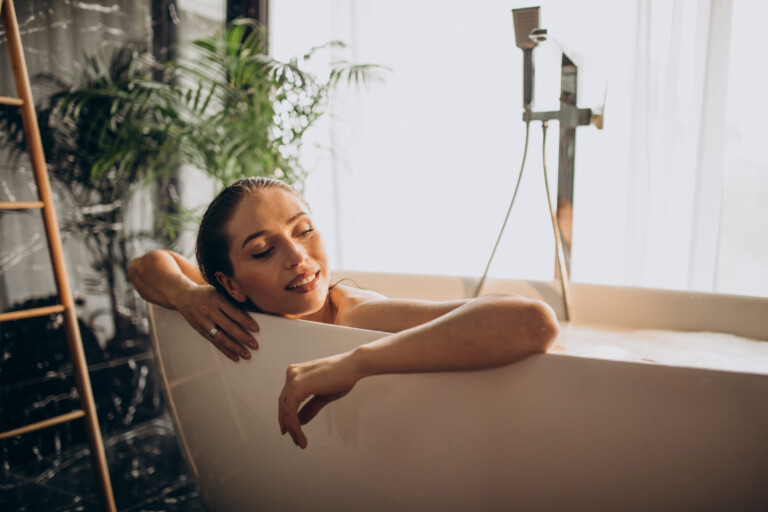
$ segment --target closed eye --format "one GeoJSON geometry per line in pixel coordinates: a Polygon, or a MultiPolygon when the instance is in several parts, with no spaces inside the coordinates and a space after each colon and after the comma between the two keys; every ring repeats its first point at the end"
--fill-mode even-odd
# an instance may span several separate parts
{"type": "Polygon", "coordinates": [[[265,258],[272,252],[274,248],[272,247],[260,253],[252,255],[253,260],[254,259],[261,259],[265,258]]]}

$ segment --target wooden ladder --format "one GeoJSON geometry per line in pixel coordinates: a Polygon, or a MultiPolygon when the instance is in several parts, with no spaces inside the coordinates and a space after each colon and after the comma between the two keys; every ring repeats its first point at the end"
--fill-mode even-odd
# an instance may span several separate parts
{"type": "Polygon", "coordinates": [[[10,321],[59,313],[63,313],[66,336],[74,373],[81,409],[1,433],[0,439],[9,438],[84,417],[88,437],[91,459],[96,475],[101,499],[105,510],[112,511],[116,510],[108,468],[77,319],[67,273],[58,224],[56,219],[50,185],[28,73],[23,53],[17,18],[12,0],[0,0],[0,13],[5,31],[18,99],[0,96],[0,104],[19,106],[40,201],[22,202],[0,202],[0,210],[41,209],[59,297],[60,305],[29,309],[0,314],[0,322],[10,321]]]}

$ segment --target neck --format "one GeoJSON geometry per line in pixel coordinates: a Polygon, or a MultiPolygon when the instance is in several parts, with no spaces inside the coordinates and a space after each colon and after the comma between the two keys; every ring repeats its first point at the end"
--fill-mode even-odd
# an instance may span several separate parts
{"type": "Polygon", "coordinates": [[[303,320],[311,321],[330,324],[335,324],[337,310],[331,299],[332,292],[329,290],[323,305],[319,310],[305,315],[297,315],[295,318],[303,320]]]}

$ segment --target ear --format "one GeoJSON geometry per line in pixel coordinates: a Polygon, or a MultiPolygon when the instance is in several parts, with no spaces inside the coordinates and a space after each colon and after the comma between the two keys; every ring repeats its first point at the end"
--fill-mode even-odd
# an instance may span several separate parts
{"type": "Polygon", "coordinates": [[[217,280],[227,291],[235,300],[241,303],[246,302],[247,298],[240,290],[235,280],[231,277],[227,275],[222,272],[216,272],[215,276],[217,280]]]}

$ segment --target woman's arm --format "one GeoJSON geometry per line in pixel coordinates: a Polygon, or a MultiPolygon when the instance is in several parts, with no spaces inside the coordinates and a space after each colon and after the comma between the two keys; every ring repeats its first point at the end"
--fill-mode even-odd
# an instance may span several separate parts
{"type": "Polygon", "coordinates": [[[176,309],[174,304],[180,292],[206,284],[197,266],[191,261],[172,251],[164,250],[154,250],[131,261],[128,271],[128,276],[135,288],[144,299],[170,309],[176,309]]]}
{"type": "MultiPolygon", "coordinates": [[[[551,308],[543,303],[508,294],[494,294],[475,299],[448,303],[450,311],[421,325],[404,330],[337,356],[290,366],[287,372],[286,384],[280,397],[279,416],[281,431],[290,433],[295,443],[303,448],[307,442],[300,426],[311,420],[323,406],[349,392],[358,380],[369,376],[392,373],[478,370],[506,365],[533,354],[545,352],[555,340],[559,330],[556,318],[551,308]],[[309,402],[299,411],[301,404],[310,397],[309,402]]],[[[439,309],[439,303],[429,303],[380,300],[377,308],[390,314],[399,308],[405,317],[426,315],[430,308],[439,309]]],[[[375,314],[376,301],[364,301],[369,314],[375,314]]]]}
{"type": "Polygon", "coordinates": [[[139,294],[148,301],[180,312],[191,326],[232,360],[238,361],[239,357],[250,358],[250,353],[246,347],[254,349],[258,347],[256,340],[244,327],[253,331],[258,331],[258,324],[248,315],[218,293],[216,289],[205,282],[197,266],[193,262],[174,252],[165,250],[155,250],[133,260],[129,266],[128,277],[139,294]],[[212,337],[208,336],[214,327],[220,330],[212,337]]]}
{"type": "Polygon", "coordinates": [[[448,301],[434,301],[403,299],[390,299],[373,291],[340,285],[332,289],[332,300],[338,311],[335,324],[364,329],[395,333],[423,324],[440,317],[473,299],[464,299],[448,301]]]}

